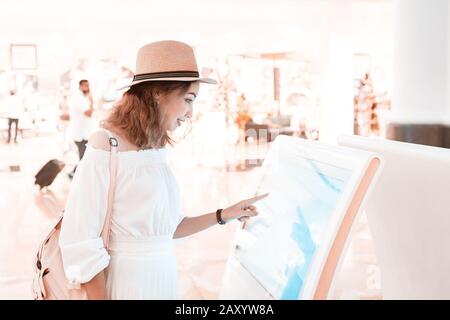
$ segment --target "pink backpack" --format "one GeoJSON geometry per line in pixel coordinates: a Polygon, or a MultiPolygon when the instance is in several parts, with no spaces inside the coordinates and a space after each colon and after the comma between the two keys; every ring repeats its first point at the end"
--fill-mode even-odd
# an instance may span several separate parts
{"type": "MultiPolygon", "coordinates": [[[[78,288],[70,288],[69,283],[64,271],[62,257],[59,242],[59,236],[63,218],[62,214],[53,228],[44,239],[40,245],[34,261],[34,265],[35,273],[32,288],[33,296],[35,300],[68,300],[70,299],[83,300],[87,299],[86,291],[83,285],[78,288]]],[[[109,237],[112,213],[112,204],[114,196],[115,182],[117,162],[117,152],[118,142],[108,131],[111,152],[110,153],[110,182],[108,194],[108,201],[106,217],[100,236],[102,237],[105,247],[108,248],[109,242],[109,237]]]]}

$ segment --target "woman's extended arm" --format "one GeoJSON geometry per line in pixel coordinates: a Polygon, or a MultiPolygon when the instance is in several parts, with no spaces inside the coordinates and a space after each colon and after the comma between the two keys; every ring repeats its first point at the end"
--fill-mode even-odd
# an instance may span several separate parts
{"type": "MultiPolygon", "coordinates": [[[[200,216],[194,217],[188,217],[184,218],[178,226],[174,234],[173,238],[180,238],[188,236],[197,233],[210,227],[217,224],[216,213],[209,213],[200,216]]],[[[255,206],[251,204],[266,197],[269,194],[265,194],[258,196],[245,200],[241,201],[234,205],[227,208],[222,211],[222,219],[227,222],[228,222],[234,219],[238,219],[242,221],[249,218],[257,215],[258,213],[255,206]]]]}

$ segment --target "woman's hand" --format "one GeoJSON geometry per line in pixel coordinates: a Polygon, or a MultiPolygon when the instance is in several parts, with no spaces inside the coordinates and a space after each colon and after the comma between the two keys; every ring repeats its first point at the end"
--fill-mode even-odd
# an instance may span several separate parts
{"type": "Polygon", "coordinates": [[[249,199],[243,200],[227,208],[222,211],[222,218],[226,223],[234,219],[237,219],[242,222],[247,220],[251,217],[258,215],[257,208],[253,204],[253,203],[262,199],[268,196],[270,194],[266,193],[267,194],[260,195],[249,199]]]}

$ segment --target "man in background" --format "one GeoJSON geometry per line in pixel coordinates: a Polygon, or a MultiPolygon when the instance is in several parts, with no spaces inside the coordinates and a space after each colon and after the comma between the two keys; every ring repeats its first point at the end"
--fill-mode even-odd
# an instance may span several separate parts
{"type": "Polygon", "coordinates": [[[7,143],[10,143],[11,139],[11,133],[12,125],[15,124],[14,143],[17,143],[17,135],[18,131],[19,119],[22,114],[24,110],[23,101],[19,96],[17,96],[15,91],[11,89],[10,96],[6,99],[5,110],[5,114],[8,119],[8,134],[7,143]]]}
{"type": "MultiPolygon", "coordinates": [[[[94,111],[93,100],[90,90],[89,81],[87,80],[81,80],[79,83],[79,90],[73,95],[69,101],[69,113],[70,117],[69,132],[78,149],[79,157],[80,161],[83,157],[85,152],[88,139],[93,130],[92,116],[94,111]]],[[[69,176],[72,178],[75,172],[76,166],[73,171],[69,176]]]]}

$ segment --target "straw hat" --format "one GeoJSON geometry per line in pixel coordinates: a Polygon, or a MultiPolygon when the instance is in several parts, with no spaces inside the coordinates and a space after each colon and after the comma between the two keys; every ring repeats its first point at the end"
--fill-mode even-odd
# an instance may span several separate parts
{"type": "Polygon", "coordinates": [[[137,56],[135,74],[131,83],[118,89],[119,90],[144,82],[151,81],[197,81],[212,84],[217,84],[216,80],[209,78],[200,78],[195,56],[192,47],[182,42],[176,41],[158,41],[146,45],[139,49],[137,56]]]}

